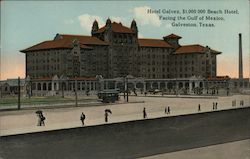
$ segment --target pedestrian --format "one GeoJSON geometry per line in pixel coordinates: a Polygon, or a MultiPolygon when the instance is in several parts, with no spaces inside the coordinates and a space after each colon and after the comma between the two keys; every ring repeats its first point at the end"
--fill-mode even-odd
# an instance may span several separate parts
{"type": "Polygon", "coordinates": [[[44,122],[46,118],[45,117],[42,112],[41,114],[40,112],[39,118],[40,116],[40,126],[45,126],[45,122],[44,122]]]}
{"type": "Polygon", "coordinates": [[[215,103],[213,101],[213,111],[215,108],[215,103]]]}
{"type": "Polygon", "coordinates": [[[165,110],[164,111],[166,115],[167,113],[167,108],[165,106],[165,110]]]}
{"type": "Polygon", "coordinates": [[[242,106],[244,106],[244,100],[242,100],[242,106]]]}
{"type": "Polygon", "coordinates": [[[105,122],[108,122],[108,112],[106,110],[104,116],[105,114],[105,122]]]}
{"type": "Polygon", "coordinates": [[[37,126],[41,126],[41,119],[40,114],[37,114],[38,119],[38,123],[37,126]]]}
{"type": "Polygon", "coordinates": [[[144,119],[147,118],[146,108],[144,106],[143,111],[143,117],[144,119]]]}
{"type": "Polygon", "coordinates": [[[167,111],[169,115],[170,113],[170,107],[168,105],[168,111],[167,111]]]}
{"type": "Polygon", "coordinates": [[[84,113],[82,112],[81,116],[80,117],[81,123],[82,121],[82,126],[84,126],[84,121],[86,117],[84,113]]]}
{"type": "Polygon", "coordinates": [[[198,108],[198,112],[201,111],[201,107],[199,103],[198,108]]]}
{"type": "Polygon", "coordinates": [[[217,109],[217,107],[218,103],[216,101],[215,106],[216,111],[217,109]]]}

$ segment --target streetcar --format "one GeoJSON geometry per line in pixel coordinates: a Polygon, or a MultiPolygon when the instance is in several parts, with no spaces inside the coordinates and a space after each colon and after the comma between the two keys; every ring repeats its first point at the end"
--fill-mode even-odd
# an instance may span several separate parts
{"type": "Polygon", "coordinates": [[[110,90],[106,90],[100,91],[98,94],[98,98],[102,101],[100,102],[107,103],[114,103],[114,102],[119,100],[119,92],[121,92],[117,89],[108,89],[110,90]]]}

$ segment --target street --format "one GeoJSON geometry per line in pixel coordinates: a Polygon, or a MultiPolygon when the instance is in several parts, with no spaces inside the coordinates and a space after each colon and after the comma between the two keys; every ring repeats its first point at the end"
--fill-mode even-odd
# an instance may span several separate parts
{"type": "MultiPolygon", "coordinates": [[[[76,159],[80,158],[91,159],[117,159],[121,158],[125,159],[138,158],[179,151],[184,150],[197,148],[248,139],[250,138],[250,119],[249,117],[250,111],[249,107],[212,112],[161,118],[134,121],[93,126],[36,133],[1,137],[0,140],[0,157],[7,159],[46,159],[52,159],[56,158],[65,159],[76,159]]],[[[214,153],[212,150],[210,153],[214,153]]]]}

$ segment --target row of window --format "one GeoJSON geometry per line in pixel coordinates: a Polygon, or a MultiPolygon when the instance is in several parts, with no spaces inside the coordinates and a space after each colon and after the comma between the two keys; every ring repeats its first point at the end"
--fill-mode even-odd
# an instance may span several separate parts
{"type": "Polygon", "coordinates": [[[59,63],[60,61],[60,60],[58,57],[57,59],[51,58],[47,58],[43,59],[39,59],[27,60],[27,63],[38,63],[36,64],[41,63],[51,63],[51,62],[55,63],[59,63]]]}
{"type": "Polygon", "coordinates": [[[143,51],[140,53],[154,52],[158,52],[156,53],[163,52],[171,52],[171,49],[169,48],[161,48],[147,47],[140,47],[139,51],[143,51]]]}
{"type": "Polygon", "coordinates": [[[28,71],[32,71],[45,70],[49,70],[47,71],[52,70],[60,70],[60,65],[59,64],[57,65],[47,65],[37,66],[39,65],[28,67],[27,69],[28,71]]]}

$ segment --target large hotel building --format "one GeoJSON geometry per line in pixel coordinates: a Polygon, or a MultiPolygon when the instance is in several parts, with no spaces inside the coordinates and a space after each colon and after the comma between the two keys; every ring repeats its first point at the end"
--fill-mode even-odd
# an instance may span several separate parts
{"type": "Polygon", "coordinates": [[[126,27],[120,23],[112,22],[107,18],[106,25],[100,28],[97,21],[94,21],[92,27],[91,36],[79,35],[57,34],[54,39],[42,42],[21,51],[21,52],[25,53],[26,61],[26,76],[33,78],[53,77],[55,75],[60,76],[62,75],[70,78],[77,77],[94,77],[97,75],[101,75],[105,78],[109,78],[124,77],[128,75],[150,79],[186,78],[197,76],[206,78],[211,77],[216,77],[216,56],[222,52],[219,52],[198,44],[186,45],[181,45],[179,41],[181,37],[174,34],[167,35],[160,39],[150,39],[138,38],[138,28],[135,20],[133,20],[130,27],[126,27]]]}

